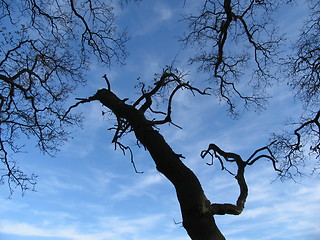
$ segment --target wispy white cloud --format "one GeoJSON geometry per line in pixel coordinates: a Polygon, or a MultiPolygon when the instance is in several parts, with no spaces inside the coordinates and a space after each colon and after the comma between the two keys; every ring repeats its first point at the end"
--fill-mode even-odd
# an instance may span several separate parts
{"type": "Polygon", "coordinates": [[[88,188],[89,186],[90,191],[95,193],[96,194],[101,195],[99,194],[105,193],[105,191],[109,189],[111,184],[116,181],[123,177],[123,176],[114,172],[110,172],[103,169],[93,168],[87,171],[90,173],[84,177],[83,180],[88,188]]]}
{"type": "Polygon", "coordinates": [[[164,23],[170,20],[173,16],[174,15],[172,7],[165,5],[167,4],[159,1],[154,2],[156,3],[152,2],[153,6],[151,13],[149,7],[149,11],[151,15],[152,13],[153,18],[148,18],[148,20],[140,18],[136,18],[137,24],[134,34],[135,36],[139,36],[148,34],[153,33],[159,29],[163,23],[164,23]]]}
{"type": "Polygon", "coordinates": [[[27,204],[23,202],[19,202],[19,203],[11,199],[5,198],[7,199],[0,197],[0,214],[6,212],[18,212],[25,208],[26,206],[27,208],[27,204]]]}
{"type": "MultiPolygon", "coordinates": [[[[71,212],[61,211],[54,210],[56,211],[41,210],[41,211],[37,209],[31,209],[30,213],[38,218],[41,218],[44,225],[44,226],[52,224],[58,222],[63,223],[61,222],[70,221],[74,221],[76,218],[71,212]]],[[[23,210],[27,211],[26,209],[23,210]]]]}
{"type": "MultiPolygon", "coordinates": [[[[44,168],[37,168],[40,174],[39,179],[40,179],[36,187],[37,192],[34,197],[42,197],[49,196],[53,197],[63,193],[64,194],[67,192],[79,192],[85,189],[83,185],[78,182],[82,176],[71,170],[65,169],[60,168],[55,165],[50,165],[48,164],[48,168],[42,167],[44,168]]],[[[61,164],[60,160],[56,160],[55,164],[61,164]]]]}
{"type": "Polygon", "coordinates": [[[6,221],[0,220],[0,232],[6,234],[21,236],[30,236],[41,237],[45,238],[56,237],[75,240],[102,240],[111,239],[115,236],[111,233],[106,232],[97,234],[94,233],[90,234],[81,233],[78,229],[74,227],[67,226],[51,227],[53,226],[47,227],[35,226],[30,224],[18,222],[6,221]]]}
{"type": "Polygon", "coordinates": [[[103,228],[110,229],[110,231],[118,235],[127,234],[133,234],[137,235],[141,230],[142,229],[146,230],[155,228],[155,227],[159,221],[163,219],[164,215],[165,214],[156,214],[152,215],[148,215],[140,217],[137,217],[133,219],[128,219],[120,217],[105,217],[100,219],[100,227],[103,228]]]}
{"type": "Polygon", "coordinates": [[[164,181],[164,177],[157,173],[151,172],[150,173],[146,173],[136,178],[135,178],[133,183],[129,185],[122,185],[120,186],[120,190],[111,197],[113,199],[123,200],[129,197],[135,196],[148,195],[152,197],[150,191],[147,191],[148,188],[153,187],[160,184],[164,181]]]}
{"type": "MultiPolygon", "coordinates": [[[[272,184],[264,177],[267,172],[260,167],[261,171],[249,174],[249,196],[243,213],[239,216],[220,217],[218,223],[222,224],[223,231],[229,239],[242,239],[240,236],[248,236],[252,233],[260,232],[260,239],[268,240],[277,239],[308,239],[305,237],[319,232],[318,224],[320,220],[320,216],[317,214],[320,210],[319,201],[320,203],[320,184],[312,184],[302,187],[298,184],[287,182],[286,183],[276,182],[272,184]],[[233,226],[231,229],[229,226],[233,226]]],[[[243,239],[249,239],[248,237],[244,237],[243,239]]]]}
{"type": "Polygon", "coordinates": [[[95,224],[88,223],[83,226],[79,225],[47,225],[33,224],[15,221],[0,220],[0,233],[19,236],[26,236],[42,237],[43,239],[52,237],[75,240],[104,240],[117,239],[121,240],[128,239],[148,239],[148,234],[150,238],[152,230],[163,220],[164,214],[157,214],[155,215],[148,215],[140,217],[136,217],[133,219],[116,216],[100,218],[95,224]]]}
{"type": "Polygon", "coordinates": [[[163,2],[156,2],[158,3],[154,6],[154,10],[156,14],[157,13],[159,21],[167,21],[171,19],[173,15],[173,12],[172,7],[170,7],[163,2]]]}

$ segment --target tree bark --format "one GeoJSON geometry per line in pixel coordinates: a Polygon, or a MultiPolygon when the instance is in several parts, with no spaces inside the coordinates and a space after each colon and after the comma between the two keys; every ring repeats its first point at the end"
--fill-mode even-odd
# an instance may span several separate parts
{"type": "Polygon", "coordinates": [[[157,170],[160,172],[174,185],[182,214],[183,226],[192,240],[223,240],[225,239],[216,225],[212,214],[210,201],[206,197],[198,179],[192,171],[187,167],[183,163],[180,159],[181,155],[176,154],[158,131],[154,129],[151,123],[145,118],[144,113],[132,106],[127,104],[116,96],[114,93],[106,89],[101,89],[90,99],[95,100],[99,100],[105,106],[111,110],[117,117],[127,119],[134,132],[136,137],[148,151],[155,162],[157,170]]]}

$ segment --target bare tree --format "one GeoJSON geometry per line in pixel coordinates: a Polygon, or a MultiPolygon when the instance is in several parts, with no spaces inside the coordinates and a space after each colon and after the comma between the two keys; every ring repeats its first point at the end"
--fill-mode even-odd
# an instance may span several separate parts
{"type": "Polygon", "coordinates": [[[308,0],[307,2],[309,9],[309,15],[305,20],[298,39],[294,44],[294,53],[289,55],[284,61],[283,66],[283,70],[287,78],[292,80],[288,83],[292,88],[297,98],[302,101],[304,109],[304,113],[299,119],[295,120],[289,124],[292,128],[282,133],[274,134],[273,139],[277,140],[272,148],[278,159],[283,159],[282,164],[282,170],[281,177],[290,178],[307,174],[314,174],[319,175],[320,165],[320,111],[319,107],[320,103],[320,42],[319,38],[320,32],[320,4],[318,1],[308,0]],[[306,173],[302,170],[305,165],[306,160],[310,160],[312,158],[317,159],[311,172],[306,173]]]}
{"type": "Polygon", "coordinates": [[[204,239],[213,240],[225,239],[216,225],[214,219],[214,215],[222,215],[226,214],[239,215],[243,210],[248,193],[248,189],[244,175],[245,167],[251,165],[260,159],[265,158],[271,160],[275,169],[279,171],[276,167],[276,162],[268,146],[262,148],[257,150],[244,162],[238,154],[225,152],[214,144],[210,144],[207,150],[203,151],[201,155],[203,158],[208,154],[219,159],[221,166],[229,172],[224,166],[223,160],[229,162],[234,162],[238,169],[236,174],[233,174],[237,180],[240,188],[240,194],[235,204],[227,204],[211,203],[206,197],[199,181],[195,174],[180,160],[184,158],[182,154],[176,154],[156,128],[157,126],[168,123],[175,125],[171,120],[172,101],[178,90],[186,90],[190,91],[194,94],[207,95],[206,91],[202,91],[186,82],[183,78],[184,75],[171,68],[167,68],[159,77],[155,83],[155,87],[146,89],[143,84],[141,96],[136,101],[131,104],[125,102],[129,99],[121,100],[111,89],[110,83],[106,77],[108,88],[98,90],[96,94],[86,99],[82,99],[70,108],[70,110],[80,104],[98,100],[104,106],[111,110],[116,117],[117,121],[112,129],[115,131],[113,142],[124,151],[128,149],[132,155],[131,149],[120,142],[121,138],[128,133],[133,132],[136,138],[145,148],[150,154],[156,165],[157,170],[163,174],[174,186],[180,206],[183,221],[183,225],[191,239],[196,240],[204,239]],[[155,103],[163,99],[163,94],[167,92],[168,97],[165,102],[167,111],[163,112],[156,109],[155,103]]]}
{"type": "Polygon", "coordinates": [[[192,63],[200,63],[200,69],[208,73],[215,93],[229,104],[229,112],[236,115],[236,103],[239,98],[243,100],[246,107],[254,105],[256,107],[261,108],[265,106],[267,95],[265,88],[269,86],[275,78],[271,68],[269,66],[276,63],[276,59],[282,39],[277,33],[271,14],[277,8],[280,3],[274,3],[274,1],[233,1],[229,0],[219,1],[214,1],[206,0],[200,10],[198,15],[185,16],[185,20],[189,25],[189,30],[181,40],[187,45],[193,45],[197,47],[197,54],[189,60],[192,63]],[[246,93],[239,90],[244,84],[248,84],[252,86],[252,93],[246,93]]]}
{"type": "Polygon", "coordinates": [[[277,159],[281,161],[281,170],[278,176],[292,178],[303,174],[302,169],[310,155],[318,159],[314,168],[314,172],[320,169],[320,160],[319,87],[319,28],[319,1],[308,0],[310,14],[303,27],[298,40],[294,45],[295,53],[284,57],[280,53],[281,47],[285,42],[284,34],[280,34],[272,17],[272,13],[278,9],[282,4],[286,4],[289,8],[293,1],[258,1],[254,0],[240,1],[234,0],[214,1],[206,0],[203,5],[198,15],[185,16],[185,20],[189,23],[189,30],[182,40],[185,44],[197,46],[198,54],[190,59],[190,63],[200,63],[199,69],[209,73],[211,85],[218,96],[229,104],[229,112],[235,114],[236,102],[241,98],[246,106],[252,105],[263,109],[268,97],[267,88],[279,79],[294,79],[288,83],[292,88],[297,97],[302,101],[305,111],[301,117],[294,122],[289,124],[292,128],[285,132],[273,134],[271,141],[274,145],[270,146],[277,159]],[[242,89],[245,84],[253,87],[251,93],[242,89]],[[281,68],[284,75],[275,72],[281,68]]]}
{"type": "Polygon", "coordinates": [[[0,68],[0,79],[1,83],[0,96],[0,109],[1,113],[0,122],[1,158],[4,168],[1,168],[1,183],[7,182],[11,190],[18,185],[23,190],[33,187],[36,182],[36,175],[27,176],[18,166],[15,157],[8,152],[19,152],[23,144],[19,143],[18,139],[24,136],[35,138],[40,149],[45,152],[51,153],[57,149],[68,136],[66,126],[79,122],[81,116],[73,115],[65,116],[64,105],[69,96],[79,84],[82,85],[86,82],[84,73],[92,57],[96,56],[98,61],[108,66],[113,57],[122,62],[126,54],[124,44],[127,39],[125,33],[118,34],[114,23],[115,19],[112,5],[97,0],[69,1],[37,1],[33,0],[21,1],[12,1],[0,0],[1,19],[0,68]]]}
{"type": "MultiPolygon", "coordinates": [[[[19,135],[35,138],[42,151],[51,152],[68,137],[67,127],[80,121],[80,116],[72,114],[72,110],[80,104],[98,101],[115,115],[117,121],[112,128],[114,135],[112,142],[123,151],[129,151],[133,165],[136,171],[132,150],[120,141],[129,133],[134,133],[139,145],[143,145],[154,161],[157,169],[174,185],[181,210],[183,225],[192,240],[216,240],[225,239],[215,223],[214,215],[232,214],[237,215],[243,211],[248,193],[248,189],[244,174],[246,168],[261,159],[267,159],[271,162],[275,170],[282,173],[287,168],[277,169],[273,146],[290,146],[294,152],[307,145],[302,141],[301,134],[319,136],[319,112],[316,117],[307,120],[294,132],[298,142],[281,145],[278,139],[257,150],[245,161],[237,154],[225,151],[215,144],[209,144],[208,148],[201,153],[201,157],[211,156],[220,162],[222,169],[235,176],[241,192],[235,204],[227,203],[213,203],[207,198],[197,177],[182,161],[184,155],[175,153],[160,133],[158,125],[171,124],[178,127],[172,120],[172,102],[178,91],[187,90],[194,94],[207,95],[212,91],[229,104],[229,112],[235,115],[237,99],[243,100],[246,107],[252,104],[259,108],[264,107],[267,95],[264,89],[276,78],[270,65],[277,63],[278,49],[283,38],[276,34],[270,13],[279,7],[274,1],[266,1],[249,0],[245,1],[233,0],[215,1],[205,0],[199,15],[186,17],[190,24],[190,31],[182,41],[191,44],[198,44],[202,51],[196,56],[190,59],[192,63],[200,62],[200,69],[210,72],[211,88],[201,90],[184,79],[185,75],[172,67],[166,67],[153,84],[141,84],[141,93],[137,100],[129,103],[128,99],[120,99],[112,90],[108,77],[104,76],[108,87],[99,90],[91,97],[78,99],[77,103],[66,109],[65,103],[74,88],[85,82],[84,70],[94,55],[98,61],[108,66],[112,58],[122,61],[125,55],[124,44],[127,39],[125,35],[116,33],[112,6],[99,0],[65,1],[40,1],[30,0],[14,3],[2,0],[0,6],[2,14],[1,22],[11,25],[10,29],[2,28],[3,41],[1,47],[0,75],[1,85],[0,99],[1,121],[1,160],[4,165],[1,180],[20,187],[24,190],[35,184],[35,176],[27,176],[15,164],[15,159],[9,155],[9,150],[14,152],[19,151],[19,135]],[[253,86],[252,94],[240,90],[247,82],[253,86]],[[237,170],[235,174],[225,167],[226,162],[236,165],[237,170]],[[158,109],[156,103],[161,101],[165,110],[158,109]],[[251,74],[244,70],[248,68],[252,70],[251,74]]],[[[298,80],[293,87],[300,85],[298,80]]],[[[298,57],[297,62],[305,60],[298,57]]]]}

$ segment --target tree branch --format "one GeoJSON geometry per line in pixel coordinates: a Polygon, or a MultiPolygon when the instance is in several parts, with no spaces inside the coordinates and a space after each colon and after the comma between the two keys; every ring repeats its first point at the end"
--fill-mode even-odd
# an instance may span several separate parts
{"type": "Polygon", "coordinates": [[[199,46],[199,48],[196,55],[190,59],[190,63],[200,63],[199,69],[209,73],[211,82],[213,82],[219,95],[229,106],[228,112],[233,115],[237,115],[236,106],[239,99],[244,101],[244,107],[248,107],[253,106],[259,109],[263,108],[267,99],[267,95],[264,90],[271,82],[275,77],[270,70],[273,65],[278,53],[278,48],[282,39],[275,34],[275,28],[272,22],[270,13],[271,9],[276,9],[279,4],[268,1],[261,2],[252,0],[246,2],[226,0],[222,1],[211,1],[205,0],[199,14],[186,17],[185,19],[189,24],[189,32],[182,41],[187,44],[199,46]],[[241,90],[241,84],[248,84],[252,85],[252,93],[244,94],[241,90]],[[251,74],[248,71],[248,65],[253,66],[251,74]],[[235,44],[239,50],[241,45],[241,52],[234,49],[235,44]],[[251,81],[247,77],[251,75],[251,81]],[[230,47],[234,50],[229,51],[230,47]]]}
{"type": "Polygon", "coordinates": [[[205,91],[211,88],[207,88],[203,91],[191,85],[183,79],[184,75],[177,70],[171,68],[173,67],[169,67],[164,70],[160,78],[160,80],[155,83],[155,87],[148,92],[144,91],[145,86],[142,82],[142,95],[138,99],[132,106],[137,107],[144,99],[144,103],[140,106],[139,111],[145,113],[148,109],[153,113],[164,115],[166,116],[160,120],[157,119],[149,120],[149,123],[153,125],[159,125],[163,124],[170,123],[179,128],[180,127],[173,123],[171,118],[172,106],[173,99],[178,90],[182,89],[186,89],[192,92],[193,95],[196,92],[201,95],[211,95],[205,91]],[[161,93],[165,88],[173,89],[169,94],[168,93],[169,97],[166,104],[167,107],[166,112],[152,110],[152,105],[158,94],[162,99],[161,93]]]}
{"type": "Polygon", "coordinates": [[[237,166],[237,173],[235,176],[240,189],[240,193],[235,205],[233,204],[225,203],[221,204],[217,203],[211,204],[211,211],[213,215],[221,215],[228,214],[237,215],[241,214],[245,206],[245,204],[248,194],[248,187],[246,183],[244,174],[246,166],[251,165],[257,161],[257,160],[262,158],[266,158],[272,161],[275,170],[279,171],[275,165],[275,160],[270,150],[269,149],[269,145],[261,148],[257,150],[244,162],[241,157],[237,154],[221,150],[218,146],[214,144],[210,144],[207,150],[201,151],[201,157],[205,158],[207,154],[211,155],[212,159],[217,157],[219,161],[223,170],[225,170],[233,175],[229,170],[225,168],[222,158],[228,162],[235,162],[237,166]],[[256,157],[255,156],[260,152],[266,149],[270,155],[261,154],[256,157]],[[211,152],[209,151],[213,151],[213,155],[211,152]]]}

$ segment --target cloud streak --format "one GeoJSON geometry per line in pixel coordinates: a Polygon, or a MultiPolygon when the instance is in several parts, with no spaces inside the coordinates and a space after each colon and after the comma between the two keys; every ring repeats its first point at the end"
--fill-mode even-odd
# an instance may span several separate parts
{"type": "Polygon", "coordinates": [[[120,187],[120,191],[119,191],[112,196],[111,199],[116,200],[122,200],[135,196],[135,197],[144,195],[148,195],[152,197],[153,197],[149,190],[147,189],[149,189],[164,182],[164,178],[159,174],[152,172],[144,174],[141,177],[135,178],[134,183],[129,185],[121,185],[120,187]]]}
{"type": "MultiPolygon", "coordinates": [[[[157,214],[153,215],[147,215],[139,217],[130,218],[115,216],[99,218],[96,224],[75,225],[63,226],[54,225],[46,226],[15,221],[1,220],[0,218],[0,233],[23,237],[40,237],[44,239],[53,237],[58,238],[74,240],[106,240],[115,239],[119,240],[138,239],[149,239],[152,237],[153,229],[157,227],[159,223],[164,220],[164,214],[157,214]]],[[[155,234],[153,239],[157,239],[157,235],[155,234]]]]}

